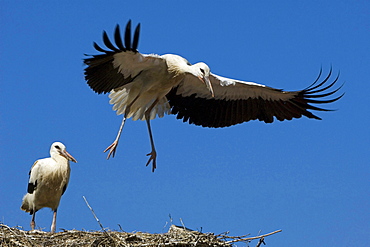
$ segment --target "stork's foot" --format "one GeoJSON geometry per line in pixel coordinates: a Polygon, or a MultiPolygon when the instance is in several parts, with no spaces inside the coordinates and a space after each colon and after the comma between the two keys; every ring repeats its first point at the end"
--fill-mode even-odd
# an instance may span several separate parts
{"type": "Polygon", "coordinates": [[[151,161],[152,163],[152,171],[153,173],[156,168],[156,158],[157,154],[155,150],[151,150],[153,151],[146,155],[149,156],[150,154],[150,157],[147,163],[146,164],[147,167],[150,163],[151,161]]]}
{"type": "Polygon", "coordinates": [[[31,221],[30,226],[31,226],[31,230],[35,230],[35,221],[31,221]]]}
{"type": "Polygon", "coordinates": [[[109,159],[111,155],[113,158],[115,155],[116,149],[118,145],[118,141],[114,141],[113,143],[104,150],[104,153],[108,151],[109,150],[110,150],[108,154],[107,159],[109,159]]]}

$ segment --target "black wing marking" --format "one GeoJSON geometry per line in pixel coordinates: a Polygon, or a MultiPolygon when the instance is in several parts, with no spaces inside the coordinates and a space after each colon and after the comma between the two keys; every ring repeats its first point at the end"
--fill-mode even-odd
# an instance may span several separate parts
{"type": "Polygon", "coordinates": [[[37,188],[37,180],[33,183],[28,183],[27,191],[29,194],[33,194],[33,193],[37,188]]]}
{"type": "Polygon", "coordinates": [[[140,23],[139,23],[136,28],[134,33],[134,37],[132,45],[132,50],[137,52],[138,43],[139,41],[140,27],[140,23]]]}
{"type": "Polygon", "coordinates": [[[120,32],[120,28],[118,24],[117,23],[114,35],[116,45],[117,45],[120,50],[125,52],[126,50],[125,46],[123,45],[120,32]]]}
{"type": "Polygon", "coordinates": [[[35,181],[31,181],[31,175],[32,171],[36,172],[37,175],[37,171],[36,171],[38,168],[39,162],[37,161],[35,161],[31,168],[29,172],[29,182],[27,187],[27,191],[29,194],[33,194],[33,193],[37,188],[37,186],[38,182],[36,178],[35,181]]]}
{"type": "Polygon", "coordinates": [[[91,57],[84,59],[84,63],[88,66],[85,69],[85,78],[89,86],[98,94],[110,92],[112,89],[117,88],[129,83],[135,79],[136,77],[126,76],[119,72],[113,65],[114,58],[113,55],[117,53],[130,51],[131,52],[138,53],[137,47],[138,47],[140,28],[140,24],[137,25],[134,34],[133,41],[131,44],[131,20],[126,24],[125,37],[125,47],[123,44],[118,23],[115,29],[114,39],[116,46],[112,44],[106,32],[103,32],[103,41],[108,50],[101,48],[98,44],[94,42],[93,45],[96,50],[105,54],[92,55],[91,57]]]}
{"type": "Polygon", "coordinates": [[[64,194],[67,188],[67,184],[66,183],[63,187],[62,192],[62,196],[64,194]]]}
{"type": "Polygon", "coordinates": [[[274,122],[274,116],[278,121],[290,120],[294,118],[299,118],[303,116],[320,120],[322,119],[308,110],[323,111],[332,111],[327,109],[321,108],[311,104],[323,104],[335,102],[341,98],[344,94],[332,99],[322,99],[328,96],[335,94],[343,85],[333,91],[320,93],[328,90],[336,84],[339,78],[339,74],[329,85],[325,86],[328,82],[332,75],[332,69],[322,82],[318,83],[322,73],[321,70],[315,82],[305,89],[295,93],[293,97],[288,100],[267,100],[260,98],[252,98],[233,100],[227,100],[207,99],[198,97],[194,94],[190,96],[184,97],[176,93],[177,88],[172,89],[167,96],[171,109],[171,114],[177,115],[177,119],[181,119],[185,122],[206,127],[225,127],[253,120],[263,121],[269,123],[274,122]]]}

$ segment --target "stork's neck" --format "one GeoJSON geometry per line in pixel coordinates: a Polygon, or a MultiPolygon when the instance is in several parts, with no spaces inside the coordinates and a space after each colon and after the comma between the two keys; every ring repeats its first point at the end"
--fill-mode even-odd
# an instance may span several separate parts
{"type": "Polygon", "coordinates": [[[56,155],[52,157],[56,162],[59,166],[69,166],[69,161],[64,157],[60,155],[56,155]]]}

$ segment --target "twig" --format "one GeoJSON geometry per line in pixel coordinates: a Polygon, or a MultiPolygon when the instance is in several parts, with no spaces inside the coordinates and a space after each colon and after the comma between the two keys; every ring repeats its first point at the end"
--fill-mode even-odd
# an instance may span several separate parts
{"type": "Polygon", "coordinates": [[[170,221],[170,222],[172,226],[173,219],[170,213],[169,215],[170,221]]]}
{"type": "Polygon", "coordinates": [[[86,198],[84,197],[86,196],[82,196],[86,204],[92,213],[94,217],[100,226],[103,231],[106,232],[103,226],[100,221],[97,217],[94,211],[90,205],[89,204],[86,198]]]}
{"type": "Polygon", "coordinates": [[[267,244],[264,242],[264,237],[262,237],[261,239],[260,237],[258,244],[257,243],[256,247],[260,247],[262,243],[265,245],[267,244]]]}
{"type": "Polygon", "coordinates": [[[240,236],[230,236],[226,235],[230,233],[229,232],[227,232],[220,234],[216,235],[216,237],[220,237],[220,239],[241,239],[251,235],[252,234],[248,234],[240,236]]]}
{"type": "Polygon", "coordinates": [[[184,224],[182,220],[182,218],[180,218],[180,222],[182,225],[184,230],[186,230],[187,229],[184,224]]]}
{"type": "Polygon", "coordinates": [[[119,227],[122,232],[125,232],[119,223],[118,225],[119,227]]]}
{"type": "Polygon", "coordinates": [[[108,233],[104,228],[100,221],[97,217],[94,211],[90,205],[89,204],[86,198],[84,197],[86,196],[82,196],[86,204],[92,213],[94,217],[98,223],[105,234],[112,240],[114,245],[115,245],[115,241],[108,233]]]}
{"type": "Polygon", "coordinates": [[[258,236],[246,238],[236,239],[228,241],[225,242],[227,243],[233,243],[237,242],[248,241],[256,239],[264,238],[264,237],[272,235],[282,231],[283,230],[279,230],[266,234],[258,236]]]}
{"type": "MultiPolygon", "coordinates": [[[[162,229],[162,233],[164,231],[168,224],[168,221],[166,221],[165,224],[162,229]]],[[[172,226],[172,218],[170,213],[169,216],[169,218],[172,226]]]]}

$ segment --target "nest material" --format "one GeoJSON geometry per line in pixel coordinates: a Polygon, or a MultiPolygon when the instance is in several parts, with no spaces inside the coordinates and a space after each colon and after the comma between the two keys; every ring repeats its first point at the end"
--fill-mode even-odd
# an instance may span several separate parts
{"type": "Polygon", "coordinates": [[[159,234],[154,234],[139,232],[132,233],[112,231],[96,231],[92,232],[88,231],[69,230],[52,234],[53,233],[44,232],[36,230],[32,231],[25,231],[18,228],[9,227],[0,223],[1,234],[0,237],[0,246],[5,247],[23,246],[28,247],[50,246],[57,247],[61,246],[66,247],[83,247],[88,246],[90,247],[121,246],[125,247],[130,246],[134,247],[139,246],[185,246],[232,246],[212,233],[202,233],[185,228],[172,225],[167,233],[159,234]]]}
{"type": "Polygon", "coordinates": [[[19,228],[11,227],[0,223],[0,247],[14,247],[18,246],[27,247],[88,247],[128,247],[149,246],[170,247],[174,246],[181,247],[207,247],[209,246],[216,247],[220,246],[225,247],[230,247],[237,242],[243,242],[248,244],[253,240],[259,240],[256,247],[260,247],[263,244],[266,237],[282,231],[279,230],[262,235],[251,237],[248,235],[233,237],[226,234],[200,233],[202,232],[192,230],[182,226],[171,225],[167,233],[158,234],[154,234],[139,232],[130,233],[122,231],[107,231],[103,228],[102,231],[90,231],[64,230],[63,232],[53,233],[45,232],[37,230],[29,231],[25,231],[19,228]]]}

